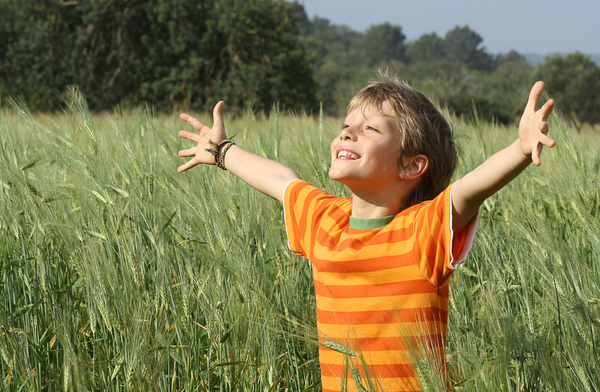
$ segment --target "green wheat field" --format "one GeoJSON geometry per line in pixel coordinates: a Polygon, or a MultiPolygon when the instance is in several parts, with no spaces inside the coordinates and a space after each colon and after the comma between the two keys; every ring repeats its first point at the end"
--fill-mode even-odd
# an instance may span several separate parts
{"type": "MultiPolygon", "coordinates": [[[[190,142],[178,138],[179,129],[191,129],[174,115],[158,115],[145,108],[92,115],[75,89],[67,95],[64,114],[33,115],[18,101],[7,102],[0,114],[0,380],[2,391],[320,391],[314,298],[309,262],[288,251],[281,206],[215,166],[198,167],[179,175],[175,169],[186,160],[177,156],[178,149],[191,147],[190,142]]],[[[454,391],[600,391],[600,173],[600,141],[596,132],[577,133],[571,125],[555,114],[549,119],[557,147],[543,152],[541,168],[531,167],[482,206],[473,252],[455,274],[451,285],[447,355],[451,384],[454,391]]],[[[341,119],[279,114],[275,109],[270,116],[225,117],[228,133],[243,148],[288,164],[309,182],[342,196],[347,191],[327,178],[330,142],[340,129],[341,119]]],[[[459,178],[516,138],[517,127],[503,127],[475,119],[464,121],[448,115],[460,139],[459,178]]],[[[425,390],[440,390],[434,368],[423,358],[417,367],[425,390]]],[[[367,381],[355,390],[370,390],[367,381]]],[[[210,125],[210,115],[199,115],[210,125]]]]}

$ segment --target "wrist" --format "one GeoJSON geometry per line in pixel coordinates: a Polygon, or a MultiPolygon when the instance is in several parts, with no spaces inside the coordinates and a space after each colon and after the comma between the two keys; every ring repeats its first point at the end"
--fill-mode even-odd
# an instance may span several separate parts
{"type": "Polygon", "coordinates": [[[523,159],[524,160],[531,161],[531,153],[527,148],[526,144],[525,144],[520,140],[522,139],[517,139],[513,145],[515,149],[519,153],[519,157],[523,159]]]}
{"type": "Polygon", "coordinates": [[[225,163],[225,156],[227,152],[231,146],[236,145],[233,141],[229,139],[224,139],[219,142],[214,141],[209,139],[208,143],[211,147],[205,150],[214,155],[215,159],[215,163],[220,169],[226,170],[225,163]]]}

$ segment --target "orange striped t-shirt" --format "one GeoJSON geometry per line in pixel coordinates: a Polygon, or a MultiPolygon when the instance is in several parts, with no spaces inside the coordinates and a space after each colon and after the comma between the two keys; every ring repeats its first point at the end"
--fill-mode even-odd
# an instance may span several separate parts
{"type": "Polygon", "coordinates": [[[351,199],[332,196],[301,180],[296,180],[287,185],[284,195],[285,221],[290,250],[311,260],[316,295],[317,321],[320,345],[319,354],[323,391],[356,391],[365,389],[389,392],[422,390],[415,363],[426,360],[438,369],[442,378],[447,380],[444,350],[447,326],[449,280],[456,266],[465,259],[471,247],[476,225],[476,219],[461,233],[452,233],[450,196],[451,186],[436,198],[411,207],[397,214],[385,227],[377,229],[357,229],[350,227],[351,199]]]}

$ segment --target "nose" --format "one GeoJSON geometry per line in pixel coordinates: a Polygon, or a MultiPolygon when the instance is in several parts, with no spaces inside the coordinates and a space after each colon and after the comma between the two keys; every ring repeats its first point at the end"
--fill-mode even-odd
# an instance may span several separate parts
{"type": "Polygon", "coordinates": [[[340,135],[340,139],[343,140],[349,140],[353,141],[356,140],[356,134],[352,129],[350,126],[342,128],[340,135]]]}

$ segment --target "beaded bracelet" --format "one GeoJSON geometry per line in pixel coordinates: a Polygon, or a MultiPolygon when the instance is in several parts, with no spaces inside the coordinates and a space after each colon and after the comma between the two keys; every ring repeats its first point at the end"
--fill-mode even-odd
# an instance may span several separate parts
{"type": "Polygon", "coordinates": [[[211,148],[209,149],[204,149],[209,152],[215,156],[215,163],[220,169],[227,170],[224,164],[225,155],[228,150],[231,146],[236,144],[232,140],[228,139],[224,140],[218,144],[209,139],[208,143],[210,144],[211,148]]]}
{"type": "Polygon", "coordinates": [[[219,151],[218,158],[216,163],[218,167],[224,170],[227,170],[224,163],[225,155],[228,150],[231,146],[236,144],[232,141],[230,140],[226,142],[228,143],[221,143],[219,147],[219,151]]]}

